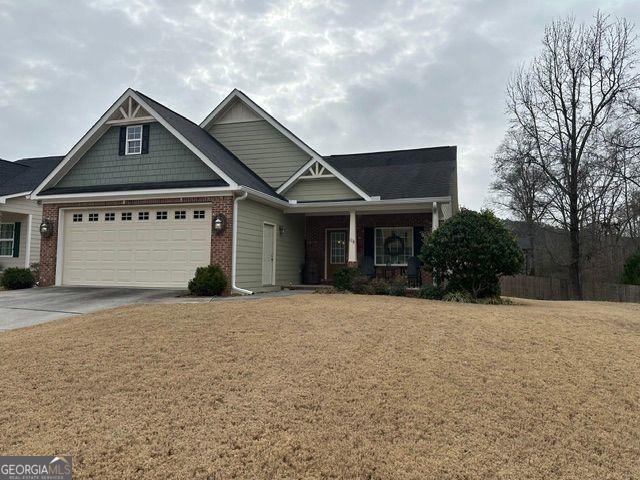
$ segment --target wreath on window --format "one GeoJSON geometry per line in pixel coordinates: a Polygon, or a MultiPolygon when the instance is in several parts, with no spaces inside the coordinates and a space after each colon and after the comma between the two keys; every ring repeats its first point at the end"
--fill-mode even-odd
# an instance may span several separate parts
{"type": "Polygon", "coordinates": [[[389,257],[401,255],[404,252],[405,244],[404,240],[399,236],[394,233],[384,240],[384,250],[385,256],[389,256],[389,257]]]}

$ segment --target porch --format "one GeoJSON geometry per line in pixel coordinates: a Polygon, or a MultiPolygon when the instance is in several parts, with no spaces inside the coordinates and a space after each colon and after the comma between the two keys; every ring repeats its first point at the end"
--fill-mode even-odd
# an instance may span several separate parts
{"type": "Polygon", "coordinates": [[[0,270],[12,267],[19,267],[23,268],[28,267],[32,261],[32,252],[35,248],[39,249],[39,245],[32,245],[32,231],[35,221],[32,214],[19,212],[18,209],[11,209],[3,204],[0,208],[0,270]]]}
{"type": "Polygon", "coordinates": [[[321,211],[305,211],[305,261],[302,276],[303,285],[329,284],[336,270],[349,266],[358,267],[365,275],[391,280],[398,276],[407,276],[408,271],[413,274],[417,272],[417,282],[427,280],[426,274],[420,267],[419,256],[423,241],[423,233],[428,234],[439,226],[440,219],[447,219],[451,213],[450,204],[435,203],[415,205],[401,209],[373,209],[321,211]]]}

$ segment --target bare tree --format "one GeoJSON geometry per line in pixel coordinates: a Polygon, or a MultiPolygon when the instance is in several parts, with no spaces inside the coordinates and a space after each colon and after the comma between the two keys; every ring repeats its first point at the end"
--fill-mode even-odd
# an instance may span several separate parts
{"type": "Polygon", "coordinates": [[[607,192],[615,177],[598,152],[602,131],[618,119],[618,108],[624,95],[637,89],[640,80],[636,71],[637,53],[634,46],[633,28],[625,19],[613,20],[598,12],[592,25],[577,25],[573,18],[555,21],[545,29],[542,51],[528,67],[520,69],[513,77],[508,86],[508,106],[514,126],[520,129],[533,143],[536,152],[531,161],[543,171],[554,193],[548,211],[553,221],[568,232],[570,246],[570,271],[576,294],[582,298],[582,269],[581,230],[595,199],[607,192]]]}
{"type": "Polygon", "coordinates": [[[548,181],[546,175],[534,160],[536,149],[532,141],[518,129],[510,129],[498,149],[494,157],[494,172],[496,179],[491,186],[492,190],[497,194],[494,203],[511,213],[516,219],[525,223],[531,248],[530,258],[531,264],[526,273],[530,275],[535,275],[535,263],[536,229],[542,220],[547,210],[548,202],[546,195],[548,181]]]}

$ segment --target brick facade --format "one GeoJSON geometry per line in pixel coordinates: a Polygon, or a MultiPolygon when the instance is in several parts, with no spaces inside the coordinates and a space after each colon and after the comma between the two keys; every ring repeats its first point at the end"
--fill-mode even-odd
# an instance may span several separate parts
{"type": "Polygon", "coordinates": [[[43,218],[51,221],[53,225],[53,234],[46,238],[42,236],[40,256],[40,286],[50,286],[55,285],[59,211],[62,208],[87,207],[102,207],[107,206],[120,207],[150,205],[188,204],[211,203],[212,216],[220,213],[225,215],[227,219],[227,227],[221,235],[212,232],[211,245],[211,263],[220,265],[228,279],[229,287],[226,293],[230,292],[231,276],[233,217],[233,196],[206,196],[202,197],[188,197],[157,199],[147,199],[116,201],[82,202],[55,204],[43,204],[43,218]]]}
{"type": "MultiPolygon", "coordinates": [[[[304,282],[310,284],[318,284],[324,280],[325,262],[325,249],[326,245],[325,234],[327,228],[349,228],[349,216],[306,216],[306,246],[305,273],[304,282]]],[[[431,232],[432,219],[431,212],[424,213],[380,214],[356,214],[357,260],[359,265],[362,261],[364,254],[364,229],[371,227],[392,227],[407,226],[411,227],[423,226],[426,233],[431,232]]],[[[385,267],[376,267],[378,276],[391,276],[403,274],[405,269],[400,267],[394,268],[392,272],[384,272],[385,267]]],[[[423,271],[423,281],[429,281],[428,275],[423,271]]]]}

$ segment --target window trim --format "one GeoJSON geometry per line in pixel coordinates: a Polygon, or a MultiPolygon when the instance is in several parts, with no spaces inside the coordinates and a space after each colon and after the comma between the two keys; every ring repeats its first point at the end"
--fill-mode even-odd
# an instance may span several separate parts
{"type": "Polygon", "coordinates": [[[409,263],[392,263],[388,264],[384,263],[377,263],[377,231],[381,229],[409,229],[410,232],[409,237],[411,241],[411,255],[409,255],[409,258],[415,256],[414,235],[414,226],[382,226],[380,227],[374,227],[374,250],[373,254],[374,260],[374,266],[379,267],[383,267],[387,266],[394,267],[407,267],[409,263]]]}
{"type": "Polygon", "coordinates": [[[0,241],[5,242],[11,242],[11,253],[8,255],[0,255],[0,258],[13,258],[13,254],[15,247],[15,222],[1,222],[0,225],[11,225],[12,229],[12,231],[11,238],[0,238],[0,241]]]}
{"type": "Polygon", "coordinates": [[[142,123],[137,125],[132,125],[126,126],[125,139],[125,155],[138,155],[142,154],[143,132],[143,127],[142,123]],[[129,133],[130,129],[134,129],[135,128],[140,128],[140,138],[139,140],[140,144],[139,151],[135,152],[129,152],[129,146],[130,142],[138,141],[138,139],[129,139],[129,133]]]}

